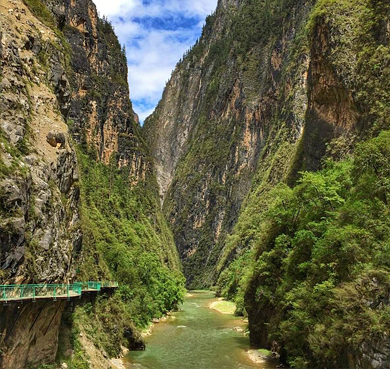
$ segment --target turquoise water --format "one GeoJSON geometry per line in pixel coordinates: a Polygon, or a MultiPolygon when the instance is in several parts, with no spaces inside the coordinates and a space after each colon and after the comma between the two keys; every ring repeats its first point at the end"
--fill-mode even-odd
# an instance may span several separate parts
{"type": "Polygon", "coordinates": [[[249,339],[243,332],[236,331],[238,327],[245,329],[245,324],[242,320],[230,315],[225,315],[209,308],[209,304],[216,300],[213,292],[191,292],[190,296],[186,298],[181,310],[172,314],[166,321],[156,324],[151,335],[146,340],[146,350],[142,352],[131,352],[126,359],[130,363],[129,368],[146,369],[227,369],[276,368],[276,363],[255,364],[248,357],[246,350],[250,348],[249,339]]]}

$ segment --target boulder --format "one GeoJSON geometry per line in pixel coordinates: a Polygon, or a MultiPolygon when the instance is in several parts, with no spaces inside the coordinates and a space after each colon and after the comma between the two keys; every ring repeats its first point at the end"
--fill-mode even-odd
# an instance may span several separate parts
{"type": "Polygon", "coordinates": [[[50,131],[47,135],[47,142],[53,147],[62,149],[65,148],[66,144],[66,137],[65,133],[56,131],[50,131]]]}

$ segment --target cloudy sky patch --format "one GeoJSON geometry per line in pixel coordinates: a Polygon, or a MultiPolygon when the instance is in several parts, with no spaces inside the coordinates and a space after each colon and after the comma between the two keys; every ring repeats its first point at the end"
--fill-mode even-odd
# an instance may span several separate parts
{"type": "Polygon", "coordinates": [[[164,88],[176,64],[187,50],[192,46],[200,35],[205,18],[215,10],[218,0],[94,0],[101,16],[105,15],[112,23],[121,43],[126,46],[126,50],[129,67],[129,80],[131,97],[135,111],[139,115],[142,122],[147,116],[151,114],[161,97],[164,88]]]}

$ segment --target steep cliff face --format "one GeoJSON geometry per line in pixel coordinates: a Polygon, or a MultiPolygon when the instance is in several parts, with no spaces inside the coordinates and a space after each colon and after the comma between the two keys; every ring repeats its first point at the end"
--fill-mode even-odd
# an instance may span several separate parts
{"type": "MultiPolygon", "coordinates": [[[[215,282],[218,272],[229,258],[230,249],[224,247],[226,235],[232,231],[245,197],[251,188],[256,172],[256,183],[262,182],[265,190],[281,180],[293,185],[300,170],[318,170],[325,157],[340,158],[350,152],[356,140],[367,135],[370,125],[367,115],[357,104],[367,104],[361,99],[357,102],[353,95],[356,90],[356,77],[361,71],[353,54],[355,50],[350,40],[355,29],[344,27],[339,31],[345,36],[341,41],[323,24],[315,28],[310,38],[308,21],[316,1],[286,1],[277,4],[272,1],[220,1],[215,14],[209,17],[200,40],[178,65],[166,87],[163,97],[155,112],[145,123],[144,131],[155,157],[158,183],[165,213],[172,224],[175,240],[182,259],[189,284],[193,286],[209,285],[215,282]]],[[[381,39],[387,39],[384,30],[381,39]]]]}
{"type": "MultiPolygon", "coordinates": [[[[0,97],[1,111],[0,125],[1,129],[0,164],[0,205],[1,283],[67,283],[75,278],[75,258],[81,247],[82,235],[80,228],[78,173],[76,154],[69,138],[67,125],[61,112],[56,89],[61,84],[64,105],[70,94],[69,82],[55,71],[63,65],[64,46],[52,29],[37,20],[22,2],[2,1],[1,6],[1,93],[0,97]],[[42,61],[43,57],[50,58],[50,68],[42,61]]],[[[10,307],[1,307],[1,354],[0,364],[1,368],[22,368],[28,362],[35,364],[54,359],[58,340],[58,330],[64,303],[47,302],[10,307]]]]}
{"type": "Polygon", "coordinates": [[[387,62],[389,47],[387,26],[390,14],[389,4],[381,1],[332,2],[319,0],[310,15],[307,27],[310,61],[307,78],[308,109],[306,113],[303,140],[304,144],[297,153],[301,168],[312,170],[317,168],[313,163],[326,159],[331,159],[316,179],[304,176],[294,190],[295,205],[291,206],[290,198],[285,189],[275,190],[272,196],[264,196],[264,187],[257,184],[249,197],[234,232],[227,242],[229,252],[235,254],[235,260],[221,278],[220,283],[227,294],[243,293],[249,318],[252,342],[263,346],[270,345],[272,339],[279,339],[285,348],[285,359],[297,367],[317,367],[384,368],[389,365],[388,326],[379,324],[377,334],[367,333],[374,322],[365,318],[364,309],[358,301],[365,301],[374,319],[379,319],[389,308],[386,302],[377,304],[375,300],[389,294],[378,290],[387,287],[387,264],[384,260],[386,253],[382,247],[389,240],[388,221],[382,222],[382,215],[388,212],[387,194],[378,194],[380,180],[376,177],[389,168],[387,159],[379,165],[375,152],[380,150],[386,158],[389,101],[388,86],[389,66],[387,62]],[[254,262],[241,277],[240,282],[228,278],[245,259],[243,255],[250,249],[254,250],[254,262]],[[345,305],[348,300],[361,328],[355,331],[349,330],[351,321],[345,305]],[[378,245],[378,255],[374,257],[372,243],[367,244],[356,235],[363,229],[367,230],[372,242],[378,245]],[[341,250],[346,250],[348,244],[352,246],[347,253],[359,255],[359,261],[352,258],[347,262],[342,261],[341,250]],[[340,200],[323,196],[322,190],[333,187],[340,200]],[[299,331],[305,331],[307,339],[300,340],[291,333],[301,324],[299,331]],[[359,220],[359,215],[351,209],[364,202],[368,207],[359,209],[365,222],[359,220]],[[381,227],[382,232],[371,234],[369,223],[381,227]],[[373,269],[384,278],[371,275],[371,263],[375,257],[377,262],[373,269]],[[359,292],[360,285],[372,280],[373,285],[359,292]],[[334,167],[334,161],[342,158],[341,167],[334,167]],[[376,136],[384,130],[379,137],[365,143],[361,142],[376,136]],[[369,190],[365,181],[371,181],[374,187],[369,190]],[[367,210],[375,207],[378,203],[378,213],[367,210]],[[320,183],[323,179],[327,184],[321,189],[320,183]],[[321,198],[329,202],[320,206],[321,198]],[[292,207],[295,212],[286,217],[292,207]],[[312,136],[320,138],[313,142],[312,136]],[[327,345],[327,353],[322,352],[327,345]]]}
{"type": "Polygon", "coordinates": [[[4,351],[1,358],[0,363],[1,368],[24,368],[28,365],[33,366],[38,366],[43,363],[49,363],[54,362],[56,356],[58,343],[58,333],[60,326],[62,316],[66,303],[65,301],[55,302],[50,302],[36,301],[14,306],[2,307],[1,312],[3,318],[0,323],[0,329],[3,336],[1,346],[4,351]]]}
{"type": "Polygon", "coordinates": [[[388,213],[387,191],[380,184],[388,167],[385,130],[389,127],[388,61],[389,51],[389,4],[384,1],[308,1],[242,1],[220,1],[215,14],[208,18],[200,40],[178,65],[155,112],[145,123],[144,131],[155,157],[163,209],[170,222],[190,287],[213,285],[217,279],[220,292],[226,297],[236,299],[239,312],[248,313],[252,343],[270,347],[274,339],[281,345],[282,359],[295,367],[386,367],[388,363],[387,336],[389,330],[382,317],[388,310],[388,267],[384,250],[389,238],[389,223],[381,217],[388,213]],[[367,333],[374,322],[366,318],[365,306],[369,306],[372,319],[383,322],[375,334],[367,333]],[[352,317],[342,313],[340,306],[354,311],[361,328],[352,329],[352,317]],[[362,203],[366,204],[364,221],[354,212],[362,203]],[[363,228],[376,247],[367,245],[360,236],[363,228]],[[345,260],[342,249],[360,257],[345,260]],[[381,231],[371,233],[369,224],[377,224],[381,231]],[[379,134],[378,138],[359,144],[379,134]]]}
{"type": "MultiPolygon", "coordinates": [[[[2,284],[65,283],[81,280],[117,279],[122,286],[121,292],[92,303],[93,309],[85,313],[82,306],[77,307],[73,327],[87,333],[88,340],[111,356],[118,356],[122,345],[132,346],[136,339],[135,326],[140,325],[174,307],[182,297],[183,292],[179,258],[170,232],[160,210],[157,188],[149,153],[140,135],[140,127],[129,98],[126,58],[110,24],[99,18],[93,1],[7,0],[1,2],[1,15],[0,176],[0,278],[2,284]],[[111,325],[106,325],[103,314],[112,314],[111,325]],[[96,323],[88,331],[90,321],[96,323]]],[[[59,329],[65,304],[48,300],[47,303],[1,306],[0,367],[13,369],[53,362],[56,356],[59,329]]],[[[74,352],[77,360],[86,359],[80,344],[74,352]]],[[[60,359],[72,363],[72,353],[60,359]]]]}
{"type": "Polygon", "coordinates": [[[127,65],[125,55],[109,22],[98,17],[96,8],[92,1],[68,1],[62,2],[46,0],[44,2],[54,15],[59,29],[62,31],[71,49],[71,58],[67,72],[68,77],[72,86],[72,97],[68,104],[64,104],[62,108],[71,126],[71,131],[77,142],[86,144],[95,151],[99,160],[106,164],[115,156],[119,167],[125,166],[130,167],[136,177],[141,176],[145,173],[147,164],[144,155],[145,148],[140,142],[138,136],[139,125],[137,115],[133,112],[129,94],[129,89],[127,81],[127,65]]]}
{"type": "MultiPolygon", "coordinates": [[[[77,183],[78,177],[76,155],[67,133],[67,126],[60,112],[55,93],[53,92],[57,76],[46,70],[35,56],[42,51],[45,43],[57,42],[55,34],[47,27],[37,22],[35,18],[22,3],[18,9],[11,2],[3,2],[2,7],[2,32],[1,129],[1,210],[2,214],[1,241],[2,249],[1,256],[2,280],[16,283],[36,282],[48,280],[62,282],[66,281],[74,277],[72,258],[74,251],[80,248],[81,236],[77,225],[79,218],[77,201],[79,194],[77,183]]],[[[48,53],[54,69],[61,66],[62,56],[61,50],[52,49],[48,53]]],[[[65,88],[70,86],[64,83],[65,88]]]]}
{"type": "Polygon", "coordinates": [[[218,273],[216,265],[223,266],[226,259],[220,257],[226,237],[232,230],[244,199],[251,187],[254,173],[263,173],[256,178],[270,185],[290,176],[305,165],[312,170],[318,168],[327,140],[348,130],[337,130],[332,121],[323,127],[306,127],[306,114],[311,108],[307,93],[310,62],[310,53],[304,41],[304,25],[314,1],[284,2],[278,5],[271,2],[221,1],[214,15],[208,18],[200,40],[177,67],[154,114],[146,121],[144,130],[156,158],[157,176],[164,203],[164,210],[172,225],[176,243],[183,261],[184,269],[191,286],[209,285],[215,282],[218,273]],[[302,147],[307,148],[303,156],[295,160],[295,152],[303,152],[302,147]]]}

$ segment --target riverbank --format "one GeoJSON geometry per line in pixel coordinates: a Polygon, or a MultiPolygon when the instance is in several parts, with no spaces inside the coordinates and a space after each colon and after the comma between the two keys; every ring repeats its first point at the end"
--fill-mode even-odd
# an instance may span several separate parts
{"type": "Polygon", "coordinates": [[[180,310],[173,313],[166,321],[154,325],[152,334],[146,337],[146,351],[130,352],[125,360],[132,367],[160,369],[219,369],[223,368],[236,369],[276,369],[276,365],[267,362],[260,364],[253,362],[246,352],[251,349],[249,339],[245,333],[245,323],[242,318],[234,316],[235,306],[234,304],[215,297],[215,293],[211,291],[189,291],[180,310]]]}
{"type": "Polygon", "coordinates": [[[272,359],[272,354],[269,350],[263,349],[251,349],[247,351],[247,353],[249,357],[254,363],[261,364],[265,363],[270,360],[272,359]]]}
{"type": "Polygon", "coordinates": [[[222,298],[219,298],[218,301],[215,301],[209,304],[209,308],[217,311],[223,314],[230,315],[234,315],[234,314],[236,310],[236,305],[235,303],[231,301],[227,301],[222,298]]]}
{"type": "MultiPolygon", "coordinates": [[[[172,316],[172,312],[168,312],[167,314],[160,318],[153,318],[152,320],[146,328],[142,329],[141,334],[141,335],[144,339],[147,337],[151,336],[156,325],[157,324],[161,323],[166,322],[168,318],[175,319],[175,318],[176,317],[172,316]]],[[[127,361],[122,357],[118,358],[114,358],[109,360],[112,369],[129,369],[130,363],[127,361]]],[[[125,348],[122,348],[122,355],[125,356],[129,353],[129,350],[125,348]]]]}
{"type": "Polygon", "coordinates": [[[175,316],[172,316],[172,311],[171,311],[167,313],[167,314],[160,318],[153,318],[149,325],[143,329],[142,328],[141,335],[144,339],[145,338],[151,335],[156,324],[163,322],[166,322],[168,318],[173,319],[171,320],[175,319],[175,316]]]}
{"type": "Polygon", "coordinates": [[[125,366],[124,360],[122,358],[119,358],[115,359],[111,359],[110,362],[112,369],[127,369],[130,364],[126,364],[127,366],[127,368],[125,366]]]}
{"type": "MultiPolygon", "coordinates": [[[[270,362],[275,362],[275,358],[272,356],[272,352],[268,350],[264,349],[250,349],[246,351],[247,357],[255,364],[266,364],[270,362]]],[[[213,301],[209,304],[209,308],[217,311],[222,314],[229,315],[233,316],[236,310],[236,305],[234,302],[225,300],[224,298],[218,298],[218,301],[213,301]]],[[[232,328],[238,332],[244,332],[243,327],[236,327],[232,328]]],[[[248,323],[247,319],[242,319],[242,323],[248,323]]]]}

